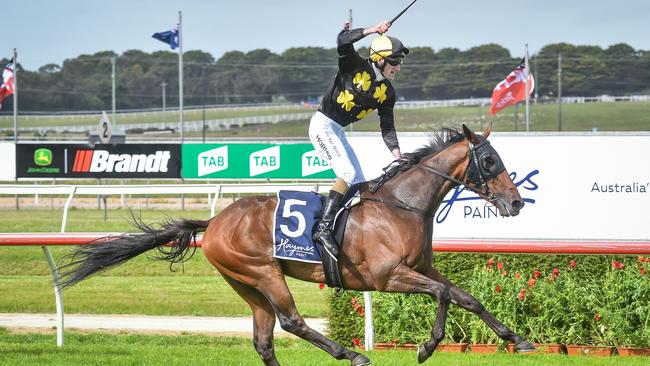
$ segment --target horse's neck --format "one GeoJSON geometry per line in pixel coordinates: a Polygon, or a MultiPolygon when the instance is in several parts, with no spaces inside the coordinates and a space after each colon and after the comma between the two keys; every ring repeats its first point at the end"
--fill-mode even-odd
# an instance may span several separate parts
{"type": "MultiPolygon", "coordinates": [[[[444,198],[454,186],[454,183],[440,176],[415,166],[390,181],[390,194],[396,199],[413,207],[424,210],[429,215],[433,215],[444,198]]],[[[459,143],[452,146],[432,156],[422,159],[418,164],[431,168],[457,179],[461,179],[464,171],[462,164],[467,156],[467,150],[464,145],[459,143]]]]}

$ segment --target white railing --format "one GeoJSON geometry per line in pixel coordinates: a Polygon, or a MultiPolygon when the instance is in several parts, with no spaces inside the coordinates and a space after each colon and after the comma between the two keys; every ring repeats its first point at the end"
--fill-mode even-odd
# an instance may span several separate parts
{"type": "MultiPolygon", "coordinates": [[[[233,126],[241,127],[248,125],[270,123],[277,123],[285,121],[306,120],[310,119],[314,112],[306,112],[281,114],[214,119],[204,121],[200,120],[188,121],[184,122],[184,130],[187,132],[201,132],[204,125],[208,131],[218,131],[227,129],[233,126]]],[[[137,130],[163,130],[170,129],[175,130],[179,128],[179,121],[171,121],[169,122],[133,123],[118,124],[119,129],[126,131],[137,130]]],[[[48,127],[44,126],[32,127],[20,127],[20,131],[54,131],[58,133],[65,132],[81,132],[94,131],[97,127],[96,123],[93,125],[74,125],[54,126],[48,127]]],[[[0,131],[11,130],[8,128],[2,128],[0,131]]]]}

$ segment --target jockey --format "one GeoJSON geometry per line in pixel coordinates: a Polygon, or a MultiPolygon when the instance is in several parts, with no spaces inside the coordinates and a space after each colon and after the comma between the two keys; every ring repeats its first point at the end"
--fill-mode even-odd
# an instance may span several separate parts
{"type": "Polygon", "coordinates": [[[383,21],[373,27],[350,29],[348,21],[338,36],[338,71],[333,83],[326,92],[317,112],[311,119],[309,130],[309,137],[316,150],[323,158],[328,160],[337,178],[322,208],[321,220],[316,229],[313,238],[321,243],[329,254],[338,261],[339,248],[332,234],[333,221],[345,195],[351,185],[365,181],[359,162],[344,133],[345,126],[362,119],[376,109],[380,119],[380,128],[384,142],[395,158],[400,160],[401,154],[394,125],[393,107],[396,101],[396,94],[391,82],[399,71],[403,58],[410,52],[398,39],[384,35],[391,25],[388,21],[383,21]],[[362,58],[355,50],[354,43],[373,33],[381,34],[372,41],[368,59],[362,58]]]}

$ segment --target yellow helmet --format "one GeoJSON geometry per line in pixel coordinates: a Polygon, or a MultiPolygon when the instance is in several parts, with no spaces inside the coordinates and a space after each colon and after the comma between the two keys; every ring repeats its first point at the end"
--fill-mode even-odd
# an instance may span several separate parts
{"type": "Polygon", "coordinates": [[[382,58],[402,58],[409,53],[409,49],[405,47],[399,39],[392,37],[384,35],[380,35],[373,40],[370,47],[370,59],[375,62],[382,58]]]}

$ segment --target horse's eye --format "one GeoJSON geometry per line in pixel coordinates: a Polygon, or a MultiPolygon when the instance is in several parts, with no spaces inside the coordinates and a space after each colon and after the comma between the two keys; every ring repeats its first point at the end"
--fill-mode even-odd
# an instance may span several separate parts
{"type": "Polygon", "coordinates": [[[488,170],[495,166],[496,162],[496,158],[494,156],[490,155],[483,159],[482,164],[485,169],[488,170]]]}

